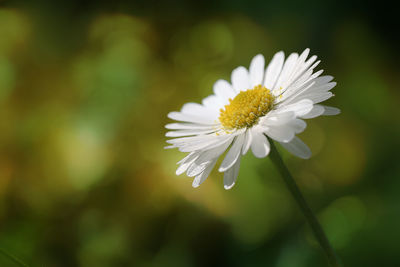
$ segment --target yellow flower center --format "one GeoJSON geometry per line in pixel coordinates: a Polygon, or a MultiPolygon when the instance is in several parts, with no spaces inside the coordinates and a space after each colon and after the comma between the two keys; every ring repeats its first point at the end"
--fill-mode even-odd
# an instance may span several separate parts
{"type": "Polygon", "coordinates": [[[260,117],[265,115],[273,108],[274,102],[274,97],[268,89],[261,85],[257,85],[252,89],[246,91],[242,91],[233,99],[229,99],[229,104],[224,107],[225,109],[220,108],[220,113],[219,120],[224,128],[229,130],[234,129],[240,129],[246,127],[251,127],[257,123],[260,117]]]}

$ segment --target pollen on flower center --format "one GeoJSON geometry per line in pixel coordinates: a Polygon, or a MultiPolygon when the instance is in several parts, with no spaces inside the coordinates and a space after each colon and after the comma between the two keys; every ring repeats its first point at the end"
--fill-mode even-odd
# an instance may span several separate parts
{"type": "Polygon", "coordinates": [[[240,129],[246,127],[251,127],[258,122],[259,118],[267,114],[273,107],[274,101],[274,97],[268,89],[261,85],[257,85],[252,89],[246,91],[242,91],[233,99],[229,99],[229,104],[224,107],[225,109],[220,108],[220,113],[219,120],[225,129],[240,129]]]}

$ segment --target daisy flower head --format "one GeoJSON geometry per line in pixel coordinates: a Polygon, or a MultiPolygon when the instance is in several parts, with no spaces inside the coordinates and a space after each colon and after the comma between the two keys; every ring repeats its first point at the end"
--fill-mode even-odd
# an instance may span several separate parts
{"type": "Polygon", "coordinates": [[[313,72],[319,62],[315,55],[308,58],[309,48],[299,55],[294,52],[285,59],[283,51],[275,54],[269,64],[265,68],[265,61],[263,55],[256,55],[252,60],[248,70],[241,66],[233,70],[231,76],[231,83],[221,80],[216,81],[213,87],[214,94],[204,98],[201,104],[195,103],[186,103],[179,112],[169,112],[168,117],[178,122],[165,125],[170,131],[165,135],[174,139],[166,140],[170,145],[165,148],[177,148],[182,152],[189,153],[178,163],[177,176],[185,172],[190,177],[195,177],[192,186],[197,188],[209,175],[216,164],[219,157],[228,150],[218,170],[224,173],[224,188],[229,189],[233,187],[238,176],[241,157],[251,150],[255,157],[260,158],[266,157],[270,151],[269,139],[277,141],[287,150],[298,157],[306,159],[311,156],[311,150],[295,135],[302,132],[306,127],[305,119],[310,119],[322,115],[335,115],[340,112],[337,108],[325,106],[318,104],[334,96],[330,91],[336,84],[331,76],[321,76],[322,70],[313,72]]]}

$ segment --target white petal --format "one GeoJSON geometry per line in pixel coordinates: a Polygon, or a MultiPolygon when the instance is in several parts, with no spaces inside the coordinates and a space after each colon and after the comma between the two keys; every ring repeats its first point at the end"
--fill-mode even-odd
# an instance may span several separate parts
{"type": "Polygon", "coordinates": [[[241,66],[233,70],[231,77],[233,87],[236,91],[237,92],[244,91],[250,88],[250,84],[249,75],[247,69],[241,66]]]}
{"type": "Polygon", "coordinates": [[[307,57],[308,57],[310,50],[311,49],[307,48],[300,54],[298,61],[298,64],[304,64],[307,57]]]}
{"type": "Polygon", "coordinates": [[[202,130],[212,129],[213,127],[214,126],[198,124],[186,123],[171,123],[166,125],[165,124],[165,128],[175,130],[183,130],[188,129],[193,130],[197,129],[202,130]]]}
{"type": "Polygon", "coordinates": [[[200,113],[201,115],[203,111],[204,113],[205,107],[203,105],[196,103],[189,102],[189,103],[184,104],[180,112],[185,114],[198,115],[200,113]]]}
{"type": "Polygon", "coordinates": [[[179,175],[187,171],[188,167],[192,165],[195,160],[199,157],[199,152],[192,152],[186,157],[182,160],[181,159],[181,164],[176,171],[176,175],[179,175]]]}
{"type": "Polygon", "coordinates": [[[304,92],[306,91],[313,86],[314,86],[315,83],[310,79],[312,81],[309,81],[303,84],[301,87],[293,89],[294,88],[290,88],[280,95],[276,102],[280,104],[281,103],[285,103],[283,104],[288,105],[296,102],[300,100],[305,98],[304,96],[304,92]]]}
{"type": "Polygon", "coordinates": [[[240,165],[241,158],[239,156],[239,158],[233,166],[228,170],[224,173],[224,188],[227,190],[231,189],[234,185],[237,179],[239,173],[240,165]]]}
{"type": "Polygon", "coordinates": [[[305,129],[307,125],[306,122],[300,119],[297,119],[293,120],[293,121],[289,123],[290,127],[293,129],[296,134],[299,133],[303,132],[305,129]]]}
{"type": "Polygon", "coordinates": [[[313,84],[313,85],[304,90],[302,90],[302,92],[295,97],[295,99],[299,99],[304,98],[307,96],[326,93],[334,87],[336,86],[336,82],[331,82],[323,84],[316,84],[315,80],[313,84]]]}
{"type": "Polygon", "coordinates": [[[296,117],[295,113],[291,111],[285,112],[280,112],[274,111],[276,112],[271,112],[261,119],[259,124],[262,126],[276,126],[283,125],[295,119],[296,117]]]}
{"type": "Polygon", "coordinates": [[[277,126],[269,126],[269,127],[265,129],[265,133],[270,137],[275,140],[281,142],[288,142],[292,140],[296,133],[300,133],[301,132],[305,129],[306,125],[306,123],[302,120],[298,119],[294,119],[283,125],[277,126]]]}
{"type": "Polygon", "coordinates": [[[310,112],[313,108],[313,103],[311,100],[307,99],[303,99],[295,103],[287,105],[282,105],[282,107],[279,107],[277,111],[278,113],[282,112],[286,112],[290,111],[294,112],[296,116],[301,116],[306,114],[310,112]]]}
{"type": "Polygon", "coordinates": [[[330,90],[335,87],[337,83],[335,82],[330,82],[325,84],[319,85],[315,85],[311,88],[309,89],[310,93],[311,91],[314,92],[326,92],[330,90]]]}
{"type": "Polygon", "coordinates": [[[332,76],[327,76],[317,77],[322,73],[322,69],[309,77],[307,81],[303,82],[300,86],[295,88],[286,94],[284,98],[285,98],[287,103],[292,102],[294,102],[307,97],[308,96],[315,93],[321,92],[325,92],[329,90],[334,87],[337,83],[327,83],[325,82],[331,80],[332,76]]]}
{"type": "MultiPolygon", "coordinates": [[[[297,79],[300,74],[308,67],[305,61],[311,49],[307,48],[302,53],[297,59],[297,60],[289,76],[285,80],[281,86],[286,87],[290,85],[293,81],[297,79]]],[[[308,62],[308,64],[311,64],[313,62],[308,62]]]]}
{"type": "Polygon", "coordinates": [[[284,54],[281,50],[280,52],[276,53],[269,64],[266,70],[264,80],[264,86],[269,89],[271,90],[273,89],[275,84],[278,77],[281,72],[284,61],[284,54]]]}
{"type": "Polygon", "coordinates": [[[184,114],[180,112],[170,112],[169,114],[168,112],[168,117],[171,119],[179,121],[195,123],[201,124],[212,125],[216,124],[215,119],[210,117],[199,115],[184,114]]]}
{"type": "Polygon", "coordinates": [[[311,100],[316,104],[324,101],[334,96],[332,92],[326,92],[322,93],[313,93],[307,94],[301,97],[303,97],[311,100]]]}
{"type": "Polygon", "coordinates": [[[235,92],[231,86],[227,81],[223,80],[219,80],[214,84],[213,89],[214,93],[223,103],[225,105],[229,103],[229,98],[232,98],[232,100],[235,96],[235,92]]]}
{"type": "Polygon", "coordinates": [[[264,74],[264,66],[265,62],[264,57],[260,54],[258,55],[256,55],[252,60],[249,69],[250,81],[250,85],[253,89],[254,86],[262,84],[262,82],[264,74]]]}
{"type": "Polygon", "coordinates": [[[241,150],[244,142],[245,136],[246,135],[242,134],[237,136],[231,148],[225,157],[219,168],[219,172],[224,172],[233,166],[240,156],[241,150]]]}
{"type": "Polygon", "coordinates": [[[230,144],[231,139],[227,139],[229,140],[218,146],[211,149],[200,152],[200,155],[193,161],[192,162],[187,169],[187,176],[191,177],[200,175],[203,171],[204,172],[213,161],[218,159],[219,156],[227,149],[230,144]]]}
{"type": "Polygon", "coordinates": [[[200,164],[198,164],[195,162],[194,162],[189,166],[187,170],[186,175],[190,177],[193,177],[198,175],[206,169],[210,162],[211,161],[207,161],[200,164]]]}
{"type": "Polygon", "coordinates": [[[294,93],[296,93],[299,89],[303,88],[303,87],[306,83],[310,81],[310,77],[312,76],[313,72],[312,70],[308,70],[300,77],[290,85],[284,90],[282,89],[284,88],[279,88],[276,90],[272,92],[275,96],[280,96],[281,94],[283,98],[284,94],[286,98],[290,96],[294,93]]]}
{"type": "Polygon", "coordinates": [[[320,61],[314,64],[310,67],[310,66],[317,58],[316,56],[312,56],[309,60],[305,61],[306,57],[307,56],[309,51],[305,50],[299,58],[298,61],[297,65],[294,70],[292,75],[288,81],[285,85],[286,86],[290,86],[297,83],[298,80],[303,80],[312,74],[314,68],[318,65],[320,61]]]}
{"type": "Polygon", "coordinates": [[[176,163],[178,164],[182,164],[190,161],[194,158],[196,157],[197,158],[199,156],[200,152],[198,151],[195,151],[191,152],[184,157],[183,159],[176,163]]]}
{"type": "Polygon", "coordinates": [[[316,79],[322,72],[322,71],[317,72],[313,74],[314,69],[320,62],[319,60],[310,67],[308,66],[317,58],[313,55],[305,64],[300,64],[300,68],[295,68],[292,75],[290,75],[290,78],[286,79],[282,82],[281,88],[276,88],[273,92],[274,95],[278,95],[283,94],[284,98],[290,97],[293,94],[297,93],[301,88],[305,87],[309,83],[316,79]]]}
{"type": "Polygon", "coordinates": [[[327,106],[323,106],[324,110],[324,111],[323,115],[332,116],[332,115],[336,115],[340,114],[341,110],[340,112],[340,109],[333,107],[327,106]]]}
{"type": "Polygon", "coordinates": [[[203,162],[209,161],[212,159],[217,158],[228,148],[231,143],[233,139],[233,137],[228,139],[225,142],[213,148],[206,150],[202,151],[200,155],[196,161],[197,164],[201,164],[203,162]]]}
{"type": "Polygon", "coordinates": [[[187,130],[171,131],[167,132],[165,136],[168,137],[178,137],[185,136],[196,135],[207,134],[215,132],[217,130],[210,128],[212,129],[202,130],[196,130],[198,129],[191,130],[187,130]]]}
{"type": "Polygon", "coordinates": [[[270,149],[270,145],[266,136],[261,132],[255,131],[256,130],[252,131],[252,135],[253,139],[252,138],[251,148],[253,153],[255,157],[260,158],[266,157],[269,153],[270,149]]]}
{"type": "Polygon", "coordinates": [[[299,87],[288,88],[282,95],[282,97],[279,97],[278,102],[282,102],[284,101],[288,104],[292,103],[305,98],[309,95],[307,92],[316,84],[315,80],[323,71],[324,70],[320,70],[311,75],[306,82],[305,82],[299,87]]]}
{"type": "Polygon", "coordinates": [[[215,95],[210,95],[202,100],[202,104],[206,107],[206,110],[203,112],[208,112],[211,118],[212,117],[214,119],[218,118],[219,112],[218,112],[221,107],[223,107],[224,102],[218,97],[215,95]]]}
{"type": "Polygon", "coordinates": [[[217,161],[217,159],[214,160],[208,164],[204,171],[198,175],[197,175],[193,181],[192,185],[195,189],[196,188],[205,181],[214,167],[217,161]]]}
{"type": "Polygon", "coordinates": [[[319,77],[314,80],[315,81],[315,85],[317,86],[328,83],[328,82],[332,81],[334,77],[329,75],[324,75],[319,77]]]}
{"type": "Polygon", "coordinates": [[[242,155],[245,155],[248,151],[252,142],[252,136],[251,131],[252,130],[248,129],[245,134],[245,138],[242,150],[242,155]]]}
{"type": "Polygon", "coordinates": [[[290,142],[286,143],[281,143],[282,146],[287,150],[294,155],[304,159],[307,159],[311,157],[311,151],[306,144],[301,141],[298,137],[294,137],[290,142]]]}
{"type": "Polygon", "coordinates": [[[303,68],[304,69],[300,70],[300,74],[298,71],[297,74],[298,76],[294,79],[293,80],[291,85],[300,85],[302,81],[303,82],[310,78],[313,73],[315,68],[321,63],[321,60],[316,61],[310,68],[310,66],[317,58],[316,56],[312,56],[305,64],[304,62],[303,68]]]}
{"type": "Polygon", "coordinates": [[[176,147],[178,147],[181,152],[190,152],[203,149],[210,149],[219,145],[220,145],[229,139],[234,137],[234,134],[217,136],[213,134],[211,135],[202,135],[187,137],[178,138],[167,140],[166,142],[175,146],[176,147]]]}
{"type": "Polygon", "coordinates": [[[292,53],[287,59],[284,64],[282,71],[273,89],[277,89],[281,87],[285,80],[287,80],[290,76],[294,70],[294,68],[297,62],[298,56],[298,54],[296,53],[292,53]]]}
{"type": "Polygon", "coordinates": [[[216,140],[222,137],[218,136],[212,135],[201,135],[199,136],[186,137],[171,139],[166,141],[167,143],[176,145],[181,146],[179,145],[191,144],[199,142],[204,142],[208,140],[216,140]]]}
{"type": "Polygon", "coordinates": [[[184,144],[179,146],[179,151],[184,152],[189,152],[197,150],[206,150],[211,149],[223,144],[224,142],[228,141],[235,136],[225,136],[222,138],[215,138],[207,140],[195,142],[188,144],[184,144]]]}
{"type": "Polygon", "coordinates": [[[215,111],[218,110],[222,105],[222,103],[217,100],[217,96],[211,95],[203,99],[203,103],[206,103],[208,98],[209,99],[214,98],[218,101],[214,101],[213,105],[203,105],[196,103],[188,103],[184,104],[180,112],[183,114],[187,115],[196,116],[206,117],[211,120],[215,120],[216,119],[218,114],[220,114],[215,111]]]}
{"type": "Polygon", "coordinates": [[[302,115],[301,118],[305,119],[309,119],[317,117],[323,114],[324,110],[324,108],[320,105],[314,105],[312,110],[306,114],[302,115]]]}

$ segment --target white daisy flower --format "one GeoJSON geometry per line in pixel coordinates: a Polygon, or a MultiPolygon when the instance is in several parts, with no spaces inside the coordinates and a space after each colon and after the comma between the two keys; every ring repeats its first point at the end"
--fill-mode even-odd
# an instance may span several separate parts
{"type": "Polygon", "coordinates": [[[165,125],[167,129],[174,130],[167,132],[166,136],[175,138],[167,141],[171,145],[165,148],[177,148],[182,152],[188,152],[187,156],[178,162],[179,166],[176,172],[177,176],[185,172],[190,177],[195,177],[192,186],[197,187],[207,178],[214,167],[219,157],[229,148],[227,153],[218,170],[224,173],[224,188],[229,189],[233,187],[238,176],[241,156],[246,154],[250,149],[257,158],[262,158],[268,156],[270,149],[269,138],[278,142],[287,150],[298,157],[306,159],[311,156],[311,150],[295,135],[302,132],[306,127],[305,119],[314,118],[321,115],[334,115],[341,113],[339,109],[317,104],[333,97],[331,90],[336,84],[331,76],[321,76],[322,70],[314,72],[314,68],[318,65],[320,61],[316,61],[317,57],[313,56],[307,59],[310,49],[306,49],[301,55],[293,52],[285,61],[283,52],[276,53],[266,68],[264,57],[260,55],[255,56],[250,63],[249,70],[241,66],[233,70],[231,77],[231,84],[224,80],[218,80],[213,87],[214,94],[203,99],[202,104],[188,103],[183,106],[180,112],[169,112],[168,117],[179,122],[165,125]]]}

